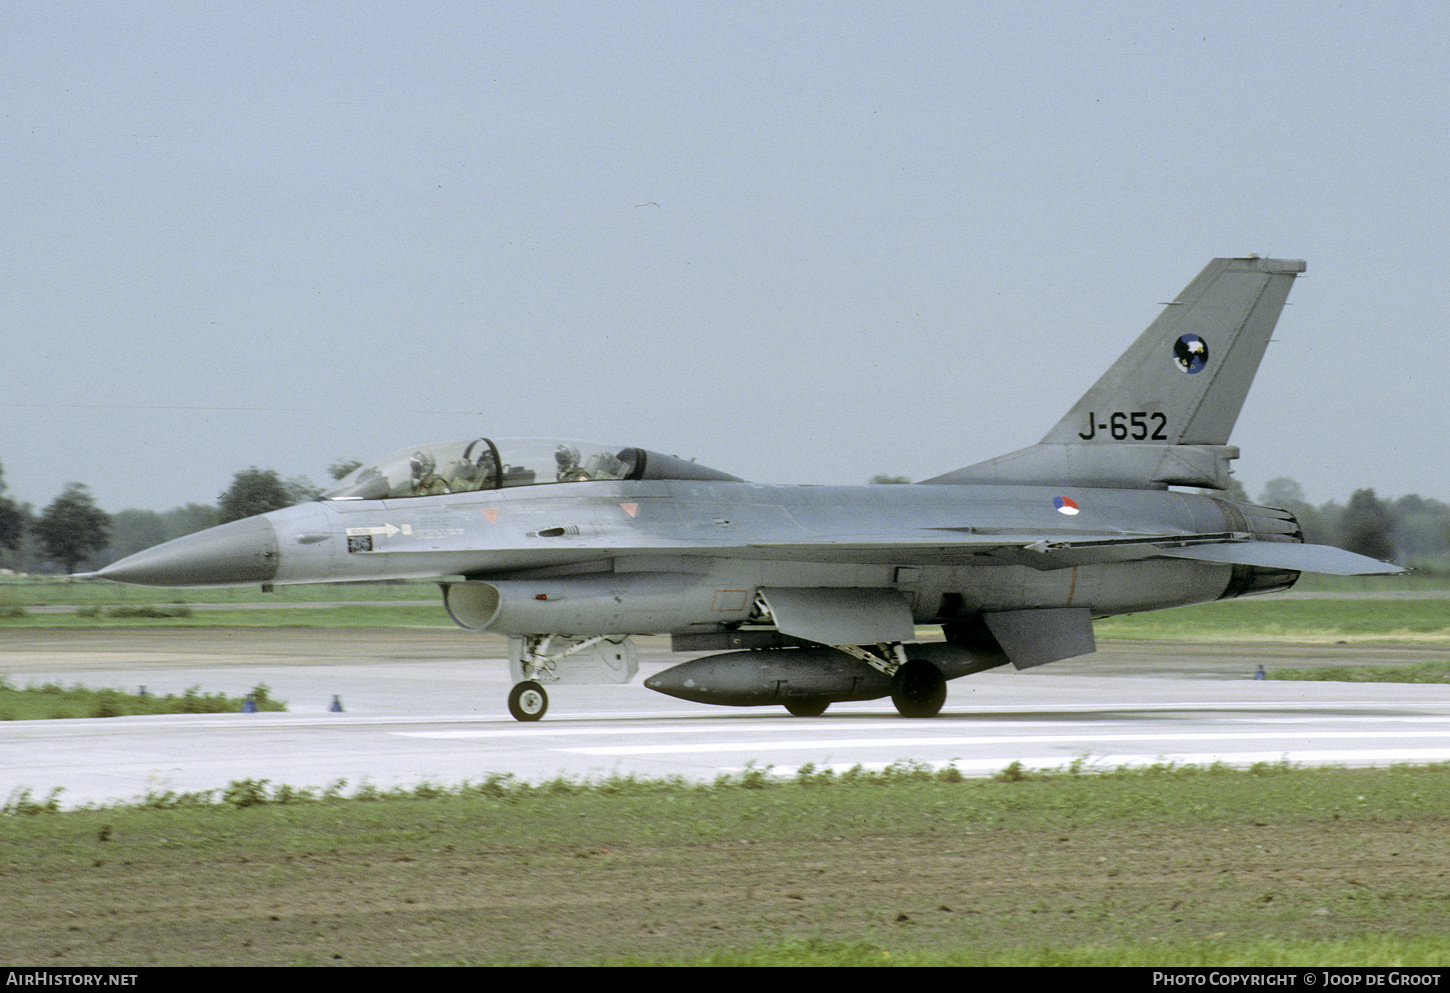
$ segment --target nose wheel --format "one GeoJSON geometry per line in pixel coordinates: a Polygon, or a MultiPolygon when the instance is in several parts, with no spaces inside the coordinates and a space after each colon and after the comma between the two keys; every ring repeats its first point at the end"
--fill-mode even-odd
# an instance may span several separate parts
{"type": "Polygon", "coordinates": [[[547,693],[539,683],[531,680],[515,684],[508,697],[508,707],[511,714],[516,720],[523,722],[532,722],[540,720],[546,712],[548,707],[547,693]]]}

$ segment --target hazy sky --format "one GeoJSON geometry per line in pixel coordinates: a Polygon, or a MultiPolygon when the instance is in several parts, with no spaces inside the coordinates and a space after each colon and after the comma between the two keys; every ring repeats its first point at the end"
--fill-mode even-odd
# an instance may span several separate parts
{"type": "Polygon", "coordinates": [[[1036,442],[1212,256],[1258,254],[1307,259],[1235,432],[1238,477],[1254,496],[1272,476],[1294,476],[1316,503],[1364,488],[1450,499],[1444,370],[1450,180],[1450,9],[1439,3],[573,3],[8,3],[0,7],[0,383],[0,460],[11,495],[43,507],[71,480],[87,483],[106,510],[210,502],[249,464],[321,482],[337,457],[371,458],[413,443],[481,435],[573,437],[663,450],[761,482],[858,483],[881,471],[921,479],[1036,442]]]}

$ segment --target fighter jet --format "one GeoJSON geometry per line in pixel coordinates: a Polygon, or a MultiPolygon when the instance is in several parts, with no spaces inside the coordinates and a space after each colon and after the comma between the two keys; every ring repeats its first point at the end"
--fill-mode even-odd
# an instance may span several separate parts
{"type": "Polygon", "coordinates": [[[820,716],[831,703],[890,697],[903,717],[934,717],[945,703],[946,681],[1007,664],[1021,670],[1095,651],[1093,619],[1287,589],[1304,570],[1346,575],[1402,572],[1393,565],[1331,547],[1307,544],[1295,519],[1285,511],[1230,500],[1230,434],[1301,262],[1253,257],[1212,260],[1038,444],[911,485],[813,486],[763,485],[645,448],[557,439],[506,440],[483,437],[408,447],[356,470],[319,500],[216,527],[137,553],[99,571],[102,578],[169,588],[427,578],[439,583],[448,617],[465,630],[508,635],[512,716],[530,722],[545,716],[550,684],[631,681],[639,670],[633,635],[670,634],[675,652],[722,652],[686,661],[644,680],[648,688],[686,700],[732,706],[782,705],[796,716],[820,716]],[[920,627],[939,627],[945,640],[917,641],[920,627]]]}

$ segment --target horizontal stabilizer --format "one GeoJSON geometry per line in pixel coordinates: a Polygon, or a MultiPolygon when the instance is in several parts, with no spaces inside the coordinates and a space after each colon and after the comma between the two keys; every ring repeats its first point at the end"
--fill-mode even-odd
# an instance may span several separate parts
{"type": "Polygon", "coordinates": [[[1282,542],[1250,541],[1196,545],[1160,551],[1159,556],[1338,575],[1368,575],[1399,574],[1407,571],[1398,566],[1331,546],[1282,542]]]}

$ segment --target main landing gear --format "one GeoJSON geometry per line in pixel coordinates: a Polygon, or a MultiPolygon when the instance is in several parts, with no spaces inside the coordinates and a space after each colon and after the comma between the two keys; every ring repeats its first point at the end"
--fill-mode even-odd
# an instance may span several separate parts
{"type": "Polygon", "coordinates": [[[837,645],[833,647],[864,662],[891,679],[891,698],[899,713],[906,718],[928,718],[936,716],[940,712],[947,695],[946,681],[940,669],[934,663],[921,659],[908,659],[904,642],[877,644],[874,653],[865,646],[837,645]]]}
{"type": "Polygon", "coordinates": [[[945,702],[947,693],[946,682],[938,668],[931,663],[923,660],[911,660],[897,668],[892,678],[892,700],[901,716],[909,718],[928,718],[936,716],[945,702]]]}
{"type": "Polygon", "coordinates": [[[548,709],[548,699],[546,691],[538,682],[528,680],[515,684],[508,697],[508,707],[511,714],[516,720],[523,722],[534,722],[540,720],[548,709]]]}

